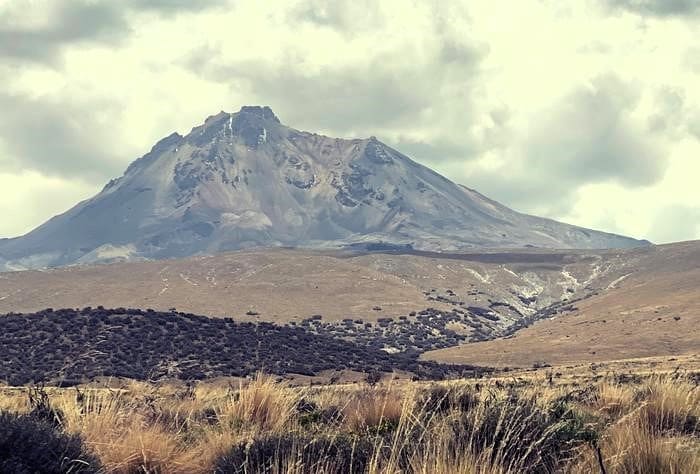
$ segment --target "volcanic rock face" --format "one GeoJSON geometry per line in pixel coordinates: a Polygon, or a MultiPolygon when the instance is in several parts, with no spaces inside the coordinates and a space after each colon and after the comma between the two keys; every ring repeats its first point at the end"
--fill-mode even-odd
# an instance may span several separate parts
{"type": "Polygon", "coordinates": [[[434,250],[455,250],[478,247],[611,248],[639,246],[647,242],[590,230],[518,213],[470,189],[456,184],[375,139],[337,139],[284,127],[269,107],[248,106],[233,114],[222,112],[209,118],[185,136],[175,133],[159,141],[151,151],[131,164],[122,177],[109,182],[99,194],[56,217],[24,236],[0,241],[0,269],[18,269],[126,259],[168,258],[258,246],[334,247],[379,241],[434,250]]]}

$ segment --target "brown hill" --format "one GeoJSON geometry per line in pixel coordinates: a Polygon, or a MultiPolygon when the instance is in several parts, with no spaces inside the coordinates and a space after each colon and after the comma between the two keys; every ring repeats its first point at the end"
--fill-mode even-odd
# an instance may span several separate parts
{"type": "MultiPolygon", "coordinates": [[[[426,357],[440,361],[484,365],[530,366],[536,362],[563,363],[683,354],[700,351],[699,317],[700,311],[700,241],[621,251],[563,251],[527,250],[453,254],[406,251],[402,253],[350,253],[273,249],[233,252],[210,257],[72,267],[0,274],[0,312],[34,312],[49,307],[58,308],[91,306],[149,308],[164,311],[171,309],[213,316],[229,316],[240,321],[299,322],[315,314],[330,322],[351,319],[375,322],[385,318],[393,318],[390,328],[402,317],[414,323],[428,307],[440,311],[424,313],[419,330],[433,333],[433,338],[449,337],[449,330],[474,341],[505,336],[510,338],[467,344],[428,353],[426,357]],[[513,331],[536,320],[540,321],[510,336],[513,331]]],[[[383,337],[392,337],[389,330],[383,337]]]]}
{"type": "Polygon", "coordinates": [[[0,274],[0,312],[33,312],[49,307],[57,308],[94,306],[169,309],[250,320],[249,311],[256,312],[259,320],[274,321],[292,321],[318,313],[328,320],[357,317],[374,320],[380,317],[398,316],[430,307],[442,310],[472,308],[499,315],[503,327],[564,298],[582,296],[616,278],[617,274],[603,265],[605,258],[596,252],[580,253],[543,251],[460,254],[420,253],[394,254],[374,253],[364,254],[268,249],[235,252],[209,257],[196,257],[184,259],[67,267],[42,271],[26,271],[0,274]]]}
{"type": "Polygon", "coordinates": [[[588,361],[593,362],[655,356],[673,356],[700,352],[700,242],[693,241],[622,253],[614,258],[619,276],[597,294],[576,303],[577,310],[563,316],[541,321],[515,334],[512,338],[469,344],[428,353],[424,357],[434,360],[456,362],[467,361],[489,365],[522,366],[544,362],[554,364],[565,364],[588,361]]]}

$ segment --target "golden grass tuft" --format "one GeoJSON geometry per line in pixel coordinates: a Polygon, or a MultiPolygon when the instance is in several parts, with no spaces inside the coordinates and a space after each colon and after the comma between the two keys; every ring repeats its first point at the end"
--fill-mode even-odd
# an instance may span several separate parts
{"type": "Polygon", "coordinates": [[[215,414],[221,423],[235,429],[251,429],[259,431],[280,431],[289,423],[295,412],[296,405],[300,398],[299,390],[275,382],[273,378],[259,373],[251,382],[245,385],[241,384],[237,391],[231,392],[224,403],[218,406],[215,414]]]}
{"type": "MultiPolygon", "coordinates": [[[[536,379],[509,385],[501,381],[430,383],[389,381],[370,388],[364,384],[318,387],[292,387],[262,374],[233,386],[206,382],[191,386],[154,385],[134,382],[117,389],[46,389],[52,406],[60,415],[63,430],[81,435],[89,449],[102,461],[106,473],[207,473],[236,446],[253,447],[262,440],[274,440],[264,455],[271,456],[268,472],[284,474],[337,473],[336,465],[323,448],[309,454],[308,449],[314,439],[358,447],[357,455],[368,456],[365,471],[371,474],[415,473],[420,474],[505,474],[549,470],[576,473],[599,472],[596,445],[608,474],[657,473],[700,473],[700,396],[697,382],[679,377],[651,377],[643,381],[625,384],[601,380],[566,386],[551,386],[536,379]],[[563,406],[571,414],[559,419],[551,413],[563,406]],[[597,442],[582,436],[585,429],[597,433],[597,442]],[[323,418],[327,410],[340,415],[336,418],[323,418]],[[292,439],[292,446],[281,441],[292,439]]],[[[27,389],[3,389],[0,393],[0,411],[28,412],[27,389]]]]}
{"type": "Polygon", "coordinates": [[[606,381],[600,384],[597,389],[594,406],[597,411],[606,416],[613,419],[617,419],[634,408],[635,392],[632,387],[606,381]]]}
{"type": "Polygon", "coordinates": [[[353,394],[342,408],[344,419],[344,424],[349,430],[357,432],[373,428],[380,428],[384,425],[388,427],[396,426],[404,415],[413,409],[412,399],[399,392],[395,387],[375,387],[363,389],[353,394]]]}
{"type": "Polygon", "coordinates": [[[683,379],[661,378],[655,377],[643,385],[640,391],[640,397],[643,402],[640,407],[639,415],[642,426],[654,434],[672,433],[685,434],[693,434],[700,433],[700,390],[697,385],[683,379]]]}
{"type": "MultiPolygon", "coordinates": [[[[656,436],[645,427],[637,422],[617,424],[609,430],[601,441],[601,452],[604,465],[608,474],[690,474],[700,472],[700,445],[693,445],[693,441],[683,437],[664,437],[656,436]]],[[[595,472],[600,472],[598,457],[593,448],[586,447],[579,457],[578,464],[570,469],[571,474],[579,474],[595,472]]]]}

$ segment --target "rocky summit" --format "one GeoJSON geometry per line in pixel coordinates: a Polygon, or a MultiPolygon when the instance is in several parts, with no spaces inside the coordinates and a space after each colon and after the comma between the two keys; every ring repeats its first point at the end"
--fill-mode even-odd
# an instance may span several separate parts
{"type": "Polygon", "coordinates": [[[178,257],[265,246],[320,247],[364,247],[378,244],[441,251],[484,247],[497,248],[627,248],[649,243],[518,213],[421,165],[373,137],[362,139],[339,139],[297,130],[282,124],[270,107],[244,106],[236,113],[219,112],[185,136],[175,133],[159,141],[147,154],[133,162],[121,177],[110,181],[99,194],[58,215],[24,236],[0,241],[0,269],[7,270],[49,267],[67,264],[178,257]]]}

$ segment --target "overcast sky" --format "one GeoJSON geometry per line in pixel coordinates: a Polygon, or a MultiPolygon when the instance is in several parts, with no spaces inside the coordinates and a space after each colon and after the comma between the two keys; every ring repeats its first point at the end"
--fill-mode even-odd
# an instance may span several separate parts
{"type": "Polygon", "coordinates": [[[141,0],[0,0],[0,238],[20,235],[95,193],[161,138],[176,130],[183,134],[219,110],[236,111],[245,104],[270,105],[285,125],[340,137],[375,136],[426,165],[517,210],[594,228],[662,242],[700,238],[700,0],[519,0],[437,1],[141,0]]]}

